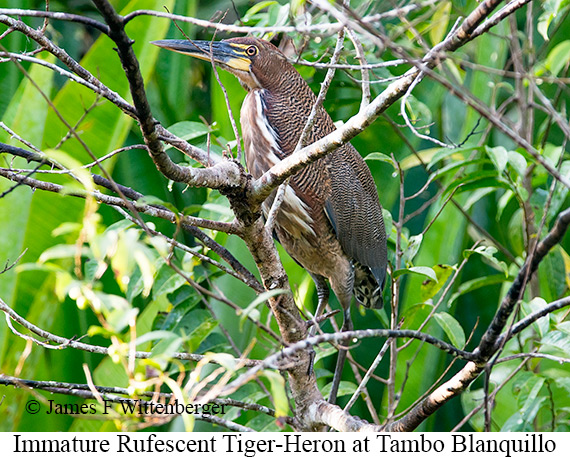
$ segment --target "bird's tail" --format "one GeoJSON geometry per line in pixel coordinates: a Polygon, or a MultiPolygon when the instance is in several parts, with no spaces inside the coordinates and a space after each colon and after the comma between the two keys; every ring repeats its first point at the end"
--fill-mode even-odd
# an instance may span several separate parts
{"type": "Polygon", "coordinates": [[[354,263],[355,273],[354,286],[353,291],[356,301],[362,306],[366,308],[379,309],[383,308],[383,291],[384,281],[380,284],[370,268],[356,262],[354,263]]]}

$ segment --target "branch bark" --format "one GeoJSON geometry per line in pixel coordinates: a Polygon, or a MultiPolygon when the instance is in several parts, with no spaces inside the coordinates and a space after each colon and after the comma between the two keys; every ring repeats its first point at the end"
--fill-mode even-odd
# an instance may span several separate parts
{"type": "MultiPolygon", "coordinates": [[[[204,151],[188,146],[158,125],[151,112],[137,60],[124,28],[127,23],[142,14],[174,18],[175,15],[144,11],[136,11],[124,17],[118,15],[107,0],[93,0],[108,25],[94,21],[91,25],[109,36],[114,41],[129,84],[134,106],[130,105],[117,94],[111,91],[42,34],[20,22],[2,14],[27,14],[21,10],[0,9],[0,22],[27,35],[65,63],[80,78],[75,80],[102,95],[139,122],[146,145],[157,168],[168,178],[191,185],[220,189],[228,198],[237,218],[235,222],[230,224],[189,217],[182,218],[183,227],[198,226],[238,234],[245,242],[253,256],[260,273],[264,290],[284,289],[286,293],[270,299],[269,304],[287,348],[259,364],[228,385],[221,394],[228,394],[253,378],[262,367],[274,366],[287,369],[295,403],[303,428],[312,430],[327,425],[343,431],[378,431],[379,427],[371,425],[324,401],[318,389],[314,373],[310,369],[312,361],[312,346],[320,342],[355,336],[411,337],[421,339],[468,361],[464,368],[435,390],[402,419],[388,425],[385,430],[412,430],[444,404],[463,391],[482,371],[508,338],[525,328],[545,313],[569,305],[568,300],[559,301],[521,321],[505,333],[506,324],[523,292],[527,282],[550,249],[562,239],[570,222],[570,209],[563,212],[550,232],[523,266],[477,348],[471,352],[461,350],[427,335],[396,330],[382,331],[359,331],[320,336],[307,340],[307,326],[294,302],[287,276],[280,261],[273,240],[261,221],[259,206],[277,186],[304,167],[331,152],[370,126],[379,115],[419,83],[424,74],[438,78],[432,70],[446,58],[446,53],[455,51],[524,5],[528,0],[514,0],[492,17],[491,13],[499,4],[500,0],[484,0],[444,41],[433,48],[419,61],[412,60],[395,48],[413,67],[368,104],[366,94],[360,111],[336,131],[290,156],[274,166],[260,178],[252,182],[237,162],[206,157],[204,151]],[[205,169],[186,168],[173,163],[164,150],[162,141],[168,141],[209,167],[205,169]]],[[[321,5],[339,21],[336,27],[341,28],[347,25],[375,37],[379,36],[371,25],[375,23],[372,18],[355,21],[346,13],[338,11],[326,1],[314,0],[314,4],[321,5]]],[[[61,193],[66,190],[63,186],[34,179],[6,169],[0,169],[0,175],[31,187],[61,193]]],[[[137,211],[174,221],[178,216],[162,208],[136,204],[132,188],[123,188],[137,211]]],[[[99,201],[122,208],[129,208],[125,200],[97,192],[92,194],[99,201]]],[[[558,180],[570,187],[570,183],[536,153],[537,160],[558,180]]],[[[242,28],[177,17],[204,26],[236,31],[242,28]]],[[[51,340],[66,346],[88,350],[81,343],[57,337],[51,340]]],[[[46,12],[42,17],[88,23],[79,19],[46,12]]],[[[13,319],[22,323],[21,319],[0,300],[0,309],[13,319]]],[[[518,138],[516,140],[534,155],[532,146],[518,138]]],[[[107,185],[103,178],[93,176],[98,185],[107,185]]],[[[47,338],[41,329],[27,327],[39,335],[47,338]]],[[[70,195],[84,197],[85,193],[74,191],[70,195]]],[[[15,154],[7,145],[0,145],[7,152],[15,154]]],[[[321,24],[304,30],[322,28],[321,24]]],[[[107,353],[105,348],[97,348],[101,353],[107,353]]],[[[257,292],[262,289],[257,282],[257,292]]],[[[290,30],[283,26],[278,30],[290,30]]],[[[291,27],[291,31],[301,28],[291,27]]]]}
{"type": "MultiPolygon", "coordinates": [[[[286,179],[296,173],[304,167],[317,160],[349,141],[368,127],[389,107],[402,97],[412,85],[416,82],[424,68],[433,68],[444,60],[443,53],[454,51],[472,39],[471,34],[477,27],[502,0],[485,0],[466,18],[458,29],[427,53],[425,57],[418,62],[410,62],[417,66],[409,70],[399,79],[390,84],[387,88],[370,103],[351,118],[340,128],[316,142],[287,157],[275,165],[252,184],[252,196],[257,201],[263,201],[270,195],[272,191],[286,179]]],[[[322,0],[314,0],[315,3],[329,11],[333,11],[332,7],[322,0]]],[[[340,20],[346,22],[346,18],[336,16],[340,20]]]]}

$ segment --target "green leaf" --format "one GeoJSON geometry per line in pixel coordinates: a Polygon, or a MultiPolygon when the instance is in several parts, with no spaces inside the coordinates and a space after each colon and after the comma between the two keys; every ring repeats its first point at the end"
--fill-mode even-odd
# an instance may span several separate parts
{"type": "Polygon", "coordinates": [[[107,323],[114,332],[118,333],[124,330],[136,316],[139,310],[136,308],[132,308],[130,303],[123,297],[117,295],[104,293],[97,291],[93,291],[94,298],[86,297],[90,302],[93,308],[100,311],[104,316],[107,323]]]}
{"type": "Polygon", "coordinates": [[[511,185],[509,181],[497,175],[497,171],[481,170],[470,173],[452,182],[446,189],[444,193],[444,197],[447,197],[452,191],[456,190],[455,194],[457,195],[461,193],[487,187],[511,189],[511,185]]]}
{"type": "Polygon", "coordinates": [[[393,220],[392,216],[389,210],[382,208],[383,219],[386,232],[387,238],[390,238],[391,234],[392,234],[393,220]]]}
{"type": "Polygon", "coordinates": [[[424,103],[417,98],[411,95],[406,101],[406,109],[409,114],[410,120],[412,124],[417,123],[416,128],[429,134],[429,130],[432,119],[431,109],[424,103]]]}
{"type": "Polygon", "coordinates": [[[167,330],[172,331],[178,324],[185,315],[197,306],[201,299],[196,290],[186,285],[166,296],[167,300],[173,308],[164,316],[160,315],[154,320],[153,327],[155,329],[167,330]]]}
{"type": "Polygon", "coordinates": [[[172,331],[184,337],[189,346],[191,352],[195,351],[206,337],[216,328],[218,324],[207,310],[200,309],[193,309],[183,317],[172,331]]]}
{"type": "MultiPolygon", "coordinates": [[[[487,159],[475,159],[471,160],[464,160],[452,161],[446,165],[436,170],[430,175],[430,179],[435,180],[443,177],[449,174],[456,174],[457,170],[462,168],[466,170],[471,166],[482,166],[491,162],[487,159]]],[[[473,167],[470,168],[472,171],[473,167]]]]}
{"type": "Polygon", "coordinates": [[[166,338],[177,337],[178,335],[172,332],[168,331],[160,330],[155,331],[151,331],[144,334],[136,338],[135,342],[136,348],[148,342],[165,339],[166,338]]]}
{"type": "Polygon", "coordinates": [[[319,349],[320,350],[316,351],[316,355],[314,361],[315,363],[324,358],[337,354],[337,348],[336,348],[330,344],[326,343],[325,344],[319,345],[319,349]]]}
{"type": "Polygon", "coordinates": [[[570,357],[570,339],[567,333],[558,330],[554,330],[549,332],[542,338],[541,343],[545,352],[566,358],[570,357]]]}
{"type": "Polygon", "coordinates": [[[524,244],[523,223],[524,213],[522,208],[518,208],[513,214],[510,219],[508,225],[508,236],[509,242],[512,247],[515,254],[518,255],[522,255],[524,251],[524,244]]]}
{"type": "Polygon", "coordinates": [[[570,397],[570,379],[567,372],[563,372],[552,378],[553,382],[560,388],[566,391],[566,395],[570,397]]]}
{"type": "MultiPolygon", "coordinates": [[[[435,148],[427,150],[432,152],[429,159],[428,169],[432,169],[436,164],[445,159],[451,156],[454,161],[459,161],[461,162],[465,160],[466,153],[470,153],[473,151],[482,151],[483,147],[469,147],[465,148],[459,148],[455,149],[445,148],[435,148]]],[[[424,160],[429,158],[427,157],[422,157],[424,160]]]]}
{"type": "Polygon", "coordinates": [[[553,76],[558,76],[559,72],[563,69],[570,59],[570,40],[566,40],[556,45],[549,53],[544,63],[545,69],[553,76]]]}
{"type": "Polygon", "coordinates": [[[502,432],[532,432],[533,428],[531,424],[527,422],[525,417],[518,411],[517,411],[504,423],[500,430],[502,432]]]}
{"type": "Polygon", "coordinates": [[[147,195],[140,198],[136,201],[137,205],[144,205],[163,206],[171,211],[175,214],[179,213],[178,209],[172,204],[152,195],[147,195]]]}
{"type": "MultiPolygon", "coordinates": [[[[156,273],[155,263],[151,260],[147,254],[147,251],[138,247],[133,251],[133,256],[137,264],[140,275],[139,276],[142,280],[143,287],[141,291],[144,297],[148,297],[152,288],[154,281],[154,276],[156,273]]],[[[129,287],[131,281],[129,280],[127,284],[129,287]]],[[[130,279],[132,279],[132,275],[131,273],[130,279]]]]}
{"type": "MultiPolygon", "coordinates": [[[[42,65],[32,65],[29,70],[30,79],[24,78],[10,102],[2,119],[6,125],[35,145],[41,145],[49,109],[49,105],[31,81],[36,84],[49,94],[52,89],[54,73],[42,65]]],[[[0,199],[0,264],[3,269],[6,262],[13,263],[28,248],[24,261],[36,260],[31,253],[35,251],[38,255],[43,250],[40,242],[44,239],[38,232],[38,226],[33,226],[37,237],[26,241],[26,230],[35,214],[32,209],[33,201],[39,193],[34,193],[29,189],[20,188],[19,191],[14,191],[0,199]]],[[[30,282],[21,291],[17,289],[18,273],[14,268],[3,273],[0,282],[0,297],[13,307],[18,296],[29,303],[33,301],[35,292],[42,287],[39,281],[30,282]]],[[[6,338],[9,331],[5,325],[0,330],[0,365],[3,365],[6,338]]],[[[14,157],[10,162],[10,166],[27,168],[26,160],[14,157]]],[[[8,134],[4,129],[0,129],[0,141],[14,145],[16,141],[10,139],[8,134]]],[[[0,183],[0,194],[13,186],[12,182],[2,179],[0,183]]],[[[2,104],[8,102],[9,98],[8,94],[2,94],[2,104]]],[[[50,55],[45,60],[52,63],[56,60],[50,55]]],[[[54,243],[52,237],[47,234],[44,236],[54,243]]],[[[0,161],[4,163],[4,154],[0,154],[0,161]]],[[[44,208],[41,217],[49,212],[44,208]]],[[[36,322],[40,327],[43,323],[36,322]]]]}
{"type": "Polygon", "coordinates": [[[527,166],[527,162],[523,155],[516,151],[509,150],[507,154],[508,158],[508,162],[510,166],[514,169],[521,178],[525,176],[527,166]]]}
{"type": "Polygon", "coordinates": [[[414,274],[421,275],[425,276],[434,281],[437,281],[437,277],[436,274],[432,268],[428,267],[420,266],[415,267],[411,267],[403,269],[396,270],[393,274],[393,278],[395,279],[400,276],[404,274],[414,274]]]}
{"type": "Polygon", "coordinates": [[[288,291],[284,289],[273,289],[275,290],[266,291],[258,295],[245,309],[240,312],[240,326],[243,326],[246,320],[259,305],[267,301],[269,298],[286,293],[288,291]]]}
{"type": "Polygon", "coordinates": [[[533,430],[532,424],[535,419],[537,414],[541,407],[546,402],[546,397],[542,396],[538,396],[545,382],[544,377],[531,373],[518,377],[513,384],[513,391],[519,407],[519,410],[510,418],[506,422],[503,426],[502,431],[522,431],[533,430]]]}
{"type": "MultiPolygon", "coordinates": [[[[205,135],[213,130],[206,125],[200,122],[188,121],[182,121],[168,127],[167,131],[168,130],[173,134],[187,141],[195,139],[205,135]]],[[[165,144],[165,151],[174,147],[169,144],[165,144]]]]}
{"type": "Polygon", "coordinates": [[[469,249],[464,251],[464,257],[468,258],[475,253],[480,255],[486,259],[494,266],[505,273],[505,278],[509,277],[508,276],[508,268],[507,264],[503,261],[498,260],[495,256],[497,252],[497,248],[493,246],[479,246],[473,250],[469,249]]]}
{"type": "Polygon", "coordinates": [[[378,152],[372,152],[367,155],[364,159],[364,160],[369,161],[379,161],[387,163],[395,167],[395,165],[393,159],[389,156],[385,154],[378,152]]]}
{"type": "Polygon", "coordinates": [[[205,338],[203,340],[198,347],[195,352],[198,354],[203,354],[207,352],[216,351],[219,353],[222,351],[230,351],[231,347],[227,340],[225,336],[219,333],[211,333],[205,338]]]}
{"type": "MultiPolygon", "coordinates": [[[[217,220],[223,220],[227,221],[232,220],[235,216],[232,210],[229,205],[229,203],[226,199],[225,204],[219,203],[205,203],[201,205],[194,205],[194,208],[199,208],[200,212],[200,217],[209,218],[214,218],[217,220]]],[[[186,215],[186,209],[185,212],[186,215]]]]}
{"type": "Polygon", "coordinates": [[[447,280],[455,270],[454,266],[439,264],[433,267],[434,273],[435,271],[437,277],[437,281],[429,280],[423,282],[421,286],[421,300],[424,302],[434,297],[441,289],[445,284],[447,280]]]}
{"type": "Polygon", "coordinates": [[[423,238],[423,234],[418,234],[420,235],[415,235],[410,237],[408,241],[407,246],[404,251],[402,259],[405,264],[408,265],[412,262],[413,259],[416,255],[421,246],[423,238]]]}
{"type": "Polygon", "coordinates": [[[454,317],[449,314],[445,312],[440,312],[433,315],[436,321],[443,330],[451,342],[456,348],[460,349],[464,348],[466,340],[465,335],[463,329],[459,323],[454,317]]]}
{"type": "Polygon", "coordinates": [[[433,304],[425,303],[421,303],[411,306],[404,310],[402,314],[402,318],[409,324],[411,322],[416,322],[420,323],[424,321],[430,314],[434,308],[433,304]]]}
{"type": "Polygon", "coordinates": [[[151,349],[151,358],[164,370],[167,366],[173,354],[179,351],[183,343],[183,338],[175,334],[168,332],[164,332],[169,334],[161,337],[158,343],[151,349]]]}
{"type": "Polygon", "coordinates": [[[275,409],[276,417],[280,417],[288,415],[289,411],[289,405],[285,388],[285,381],[283,377],[278,373],[273,371],[268,370],[264,370],[263,374],[270,382],[270,391],[272,396],[273,402],[275,409]]]}
{"type": "MultiPolygon", "coordinates": [[[[551,204],[548,210],[548,215],[547,222],[552,220],[556,218],[562,207],[568,195],[569,190],[566,186],[562,185],[558,185],[555,189],[551,200],[551,204]]],[[[566,178],[570,178],[570,161],[567,160],[562,162],[560,169],[560,174],[566,178]]]]}
{"type": "Polygon", "coordinates": [[[56,259],[75,258],[76,254],[79,252],[82,257],[88,257],[91,255],[91,251],[86,247],[82,247],[78,250],[77,245],[66,245],[60,244],[47,249],[42,253],[38,260],[39,263],[45,263],[51,260],[56,259]]]}
{"type": "MultiPolygon", "coordinates": [[[[474,410],[480,405],[484,398],[484,393],[483,389],[475,389],[473,390],[467,390],[466,392],[462,393],[460,397],[463,411],[465,416],[466,416],[474,410]]],[[[485,422],[484,420],[483,409],[482,409],[470,417],[469,423],[475,431],[483,431],[485,422]]]]}
{"type": "MultiPolygon", "coordinates": [[[[340,381],[339,388],[337,393],[337,397],[343,397],[341,396],[352,395],[356,391],[357,385],[352,382],[346,381],[340,381]]],[[[332,386],[332,381],[324,387],[322,391],[322,395],[327,398],[330,394],[332,386]]]]}
{"type": "Polygon", "coordinates": [[[456,292],[449,298],[448,306],[451,306],[455,300],[461,296],[468,293],[483,287],[499,284],[501,284],[506,281],[510,281],[514,278],[508,277],[506,278],[504,274],[499,274],[495,275],[491,275],[478,278],[463,282],[464,283],[460,284],[456,292]]]}
{"type": "Polygon", "coordinates": [[[433,14],[431,21],[431,27],[429,32],[429,36],[431,41],[433,45],[440,43],[446,35],[448,25],[450,16],[451,8],[451,1],[444,1],[439,4],[433,14]]]}
{"type": "Polygon", "coordinates": [[[265,8],[275,4],[278,4],[278,2],[273,0],[272,1],[268,0],[267,1],[263,1],[256,4],[249,9],[248,10],[245,14],[242,20],[246,23],[250,21],[252,17],[265,8]]]}
{"type": "Polygon", "coordinates": [[[155,299],[161,295],[170,294],[186,284],[186,280],[169,266],[167,264],[163,263],[158,270],[156,275],[155,282],[152,292],[155,299]]]}
{"type": "MultiPolygon", "coordinates": [[[[526,315],[527,315],[540,310],[547,306],[547,302],[543,298],[539,297],[535,297],[528,303],[523,302],[522,307],[526,315]]],[[[533,323],[532,326],[535,330],[541,339],[549,330],[550,324],[549,316],[544,316],[533,323]]]]}
{"type": "Polygon", "coordinates": [[[498,189],[491,187],[480,188],[475,190],[469,195],[467,199],[463,205],[463,210],[468,211],[475,204],[480,201],[486,196],[496,191],[498,189]]]}
{"type": "Polygon", "coordinates": [[[545,12],[539,16],[537,27],[538,31],[545,41],[549,42],[548,30],[553,20],[564,15],[560,15],[561,11],[569,4],[569,0],[548,0],[541,2],[541,4],[545,12]]]}
{"type": "Polygon", "coordinates": [[[496,222],[500,221],[500,219],[504,211],[508,204],[515,195],[515,193],[511,190],[506,190],[500,198],[497,204],[497,212],[495,218],[496,222]]]}
{"type": "Polygon", "coordinates": [[[570,288],[570,256],[561,246],[559,250],[564,264],[564,275],[566,282],[567,287],[570,288]]]}
{"type": "Polygon", "coordinates": [[[200,122],[188,121],[182,121],[169,126],[168,129],[169,131],[177,136],[186,140],[188,140],[202,136],[212,131],[209,126],[204,124],[200,122]]]}
{"type": "Polygon", "coordinates": [[[491,159],[500,175],[503,172],[508,162],[508,153],[506,149],[502,146],[492,147],[486,146],[485,150],[491,159]]]}
{"type": "Polygon", "coordinates": [[[562,296],[567,289],[567,283],[566,266],[564,257],[559,246],[555,246],[544,258],[541,263],[538,273],[540,284],[541,296],[548,302],[556,300],[562,296]]]}
{"type": "Polygon", "coordinates": [[[403,171],[408,170],[417,166],[421,166],[423,163],[427,163],[431,161],[435,155],[443,149],[451,154],[454,151],[447,148],[437,148],[429,148],[418,151],[417,150],[417,154],[409,155],[400,161],[400,166],[403,171]]]}

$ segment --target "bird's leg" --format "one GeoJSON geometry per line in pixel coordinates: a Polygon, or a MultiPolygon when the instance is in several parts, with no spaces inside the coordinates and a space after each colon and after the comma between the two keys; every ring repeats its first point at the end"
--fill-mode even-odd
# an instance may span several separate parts
{"type": "MultiPolygon", "coordinates": [[[[339,350],[329,398],[329,403],[336,404],[337,395],[341,379],[342,372],[347,355],[347,348],[350,343],[350,340],[340,340],[339,343],[341,347],[339,350]]],[[[353,325],[350,313],[350,306],[344,309],[343,318],[344,316],[343,324],[341,328],[342,332],[353,330],[353,325]]]]}
{"type": "Polygon", "coordinates": [[[309,332],[309,336],[315,336],[316,330],[318,323],[318,318],[320,317],[328,303],[329,295],[329,288],[324,277],[316,274],[311,274],[311,276],[314,280],[317,292],[318,299],[318,303],[317,308],[314,314],[312,323],[312,327],[309,332]]]}
{"type": "MultiPolygon", "coordinates": [[[[313,317],[312,325],[307,336],[311,337],[315,335],[318,324],[318,319],[323,312],[328,302],[329,294],[329,288],[324,277],[316,274],[311,274],[311,276],[314,280],[317,292],[318,299],[318,303],[316,311],[313,317]]],[[[310,356],[310,361],[307,375],[310,376],[313,371],[313,366],[315,355],[314,349],[312,350],[310,356]]]]}

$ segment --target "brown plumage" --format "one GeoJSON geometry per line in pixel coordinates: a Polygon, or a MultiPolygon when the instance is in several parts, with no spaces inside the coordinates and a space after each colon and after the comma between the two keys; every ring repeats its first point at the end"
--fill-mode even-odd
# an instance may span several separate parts
{"type": "MultiPolygon", "coordinates": [[[[359,303],[366,307],[381,308],[387,262],[386,237],[381,207],[373,179],[363,159],[351,144],[345,144],[334,152],[308,166],[292,177],[276,219],[275,230],[278,239],[288,253],[312,275],[317,287],[320,311],[328,296],[328,288],[323,278],[328,279],[345,313],[344,329],[351,329],[349,308],[353,293],[359,303]]],[[[258,178],[273,165],[294,151],[316,98],[305,81],[277,48],[268,42],[249,37],[213,42],[167,40],[154,43],[159,46],[210,61],[210,49],[216,64],[237,76],[248,92],[241,110],[241,120],[247,168],[254,177],[258,178]]],[[[336,126],[322,106],[318,111],[308,139],[308,145],[334,131],[336,126]]],[[[269,212],[275,193],[263,205],[264,214],[269,212]]]]}

